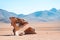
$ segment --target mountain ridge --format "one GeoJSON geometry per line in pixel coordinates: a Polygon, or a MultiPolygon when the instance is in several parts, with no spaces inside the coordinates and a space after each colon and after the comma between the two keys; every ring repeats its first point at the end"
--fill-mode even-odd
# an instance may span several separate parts
{"type": "Polygon", "coordinates": [[[10,22],[9,17],[13,17],[22,18],[28,21],[35,21],[42,22],[55,21],[60,21],[60,10],[55,9],[57,8],[51,8],[53,9],[42,11],[37,11],[27,15],[21,14],[18,15],[18,14],[11,12],[5,11],[7,10],[0,9],[0,22],[10,22]]]}

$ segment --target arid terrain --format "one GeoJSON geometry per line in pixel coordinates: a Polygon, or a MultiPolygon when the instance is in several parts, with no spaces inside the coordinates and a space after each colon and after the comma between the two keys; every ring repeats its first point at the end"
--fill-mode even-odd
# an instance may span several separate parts
{"type": "Polygon", "coordinates": [[[13,32],[12,31],[13,27],[8,23],[0,23],[0,40],[60,40],[60,22],[31,22],[31,24],[30,22],[31,26],[35,28],[37,34],[29,34],[21,36],[13,36],[13,32]]]}

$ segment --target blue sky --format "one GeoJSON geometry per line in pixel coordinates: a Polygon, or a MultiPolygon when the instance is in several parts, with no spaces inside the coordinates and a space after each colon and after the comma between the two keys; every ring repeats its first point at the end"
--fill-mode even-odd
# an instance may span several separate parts
{"type": "Polygon", "coordinates": [[[52,8],[55,8],[60,9],[60,0],[0,0],[0,9],[2,9],[6,10],[10,12],[13,12],[19,14],[29,14],[35,12],[35,11],[48,10],[52,8]]]}

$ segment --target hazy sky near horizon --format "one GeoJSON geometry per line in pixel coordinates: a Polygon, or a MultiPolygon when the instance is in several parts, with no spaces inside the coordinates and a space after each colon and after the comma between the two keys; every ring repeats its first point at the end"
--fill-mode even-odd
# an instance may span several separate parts
{"type": "Polygon", "coordinates": [[[38,11],[44,10],[48,10],[52,8],[55,8],[60,9],[60,0],[0,0],[0,9],[3,9],[9,11],[9,12],[13,12],[19,14],[28,14],[38,11]]]}

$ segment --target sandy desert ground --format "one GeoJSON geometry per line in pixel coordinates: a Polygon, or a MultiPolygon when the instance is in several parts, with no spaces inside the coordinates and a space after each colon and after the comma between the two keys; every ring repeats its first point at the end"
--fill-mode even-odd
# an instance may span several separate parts
{"type": "Polygon", "coordinates": [[[0,40],[60,40],[60,22],[32,22],[34,23],[30,23],[32,27],[34,27],[36,31],[37,34],[31,34],[20,36],[13,36],[13,32],[12,31],[13,27],[9,24],[4,23],[0,23],[0,40]]]}

